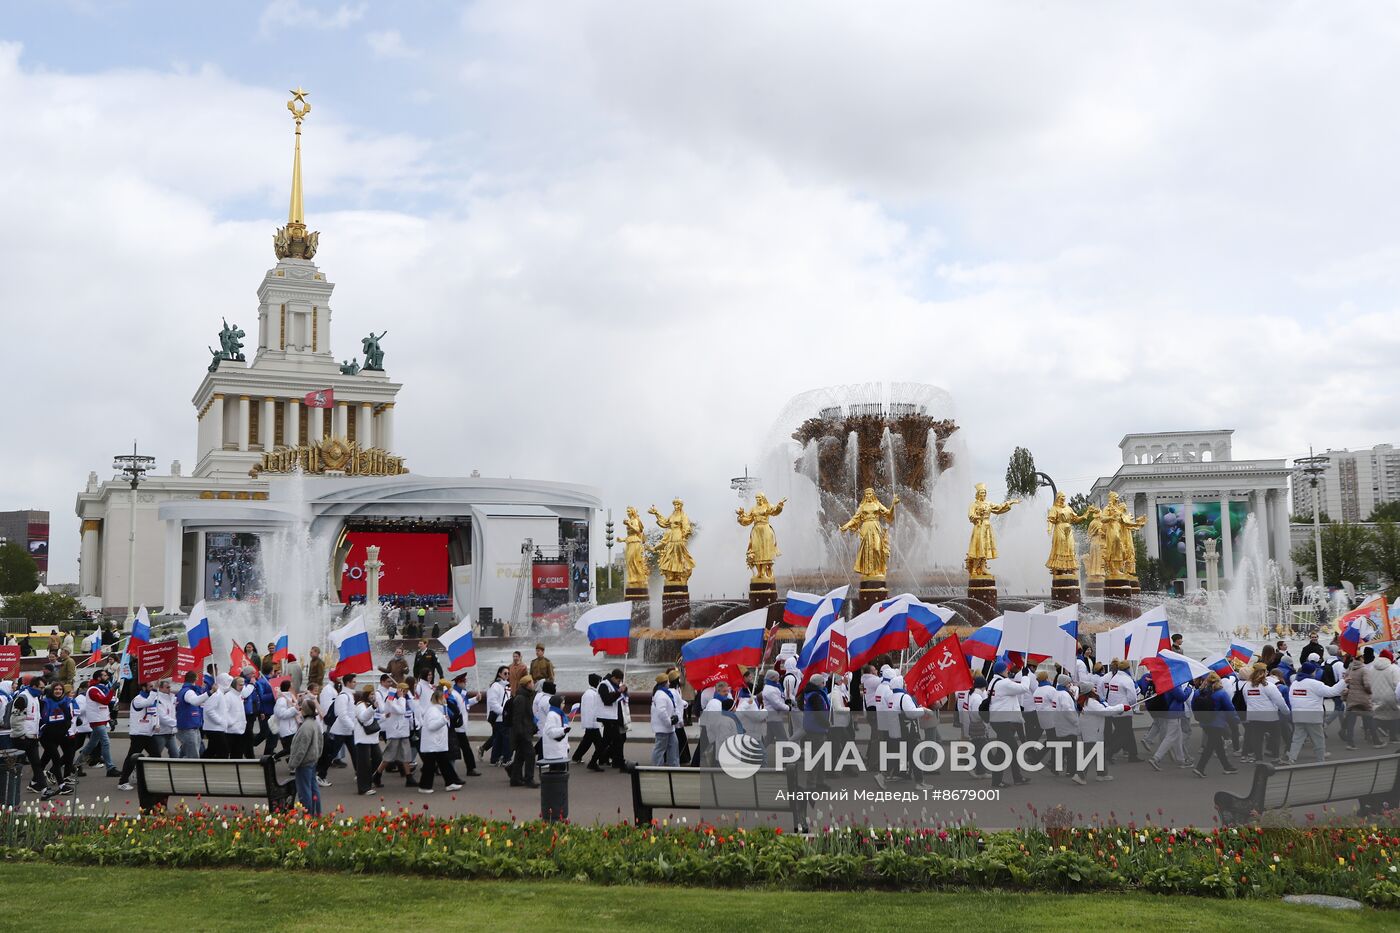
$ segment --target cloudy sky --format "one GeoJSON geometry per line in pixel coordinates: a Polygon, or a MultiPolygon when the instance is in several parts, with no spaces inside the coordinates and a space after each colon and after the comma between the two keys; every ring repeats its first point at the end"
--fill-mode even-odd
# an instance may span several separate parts
{"type": "Polygon", "coordinates": [[[0,508],[44,507],[54,514],[51,581],[76,580],[75,491],[135,437],[164,464],[195,461],[194,394],[222,315],[252,331],[273,228],[285,217],[291,142],[286,89],[304,84],[315,107],[304,136],[307,220],[323,233],[317,262],[335,284],[335,352],[349,358],[368,329],[388,329],[386,368],[401,382],[396,441],[416,473],[528,476],[597,484],[613,507],[685,496],[698,519],[734,506],[726,479],[756,460],[774,418],[793,394],[817,386],[885,379],[933,383],[949,389],[981,474],[996,482],[1017,443],[1072,491],[1114,469],[1123,432],[1234,427],[1236,457],[1290,457],[1317,448],[1397,441],[1400,239],[1396,224],[1400,10],[1345,3],[1126,3],[574,2],[192,4],[77,1],[7,5],[0,21],[0,295],[7,360],[0,372],[10,450],[0,508]]]}

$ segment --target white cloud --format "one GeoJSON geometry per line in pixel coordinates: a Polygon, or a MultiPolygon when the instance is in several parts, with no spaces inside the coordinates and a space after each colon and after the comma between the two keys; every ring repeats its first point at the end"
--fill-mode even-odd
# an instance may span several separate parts
{"type": "MultiPolygon", "coordinates": [[[[335,284],[334,345],[345,358],[370,328],[385,328],[389,375],[404,382],[397,439],[416,473],[529,475],[598,484],[614,508],[683,496],[702,523],[728,519],[727,478],[759,458],[770,423],[789,397],[813,386],[884,379],[937,383],[951,390],[981,476],[997,481],[1011,447],[1024,443],[1062,484],[1079,490],[1115,465],[1117,439],[1126,431],[1236,426],[1236,456],[1290,456],[1307,448],[1392,441],[1400,310],[1385,262],[1400,252],[1385,206],[1398,193],[1389,162],[1400,131],[1378,118],[1400,67],[1385,48],[1386,27],[1303,5],[1220,21],[1189,7],[1136,11],[929,6],[624,5],[477,4],[463,16],[473,55],[422,53],[442,78],[434,140],[364,128],[350,99],[316,107],[305,136],[307,217],[323,234],[318,263],[335,284]],[[429,213],[362,192],[431,194],[429,213]]],[[[13,429],[38,451],[11,484],[11,495],[55,510],[54,580],[73,578],[77,526],[63,517],[82,478],[135,436],[163,460],[193,461],[192,394],[220,316],[252,324],[256,283],[272,260],[268,239],[284,208],[290,141],[282,89],[248,86],[209,66],[190,72],[37,73],[0,48],[0,100],[16,142],[0,151],[14,223],[0,229],[0,304],[43,312],[8,316],[10,344],[32,349],[0,371],[0,391],[41,401],[15,409],[13,429]],[[229,203],[267,205],[257,221],[230,220],[229,203]],[[172,116],[173,99],[202,103],[172,116]]]]}
{"type": "Polygon", "coordinates": [[[364,19],[368,6],[365,2],[353,5],[341,4],[333,8],[325,7],[296,0],[271,0],[263,10],[259,20],[260,33],[268,35],[284,30],[306,28],[321,30],[344,30],[364,19]]]}
{"type": "Polygon", "coordinates": [[[420,51],[409,46],[404,40],[400,32],[395,29],[380,31],[374,31],[366,34],[366,40],[376,58],[385,59],[411,59],[420,57],[420,51]]]}

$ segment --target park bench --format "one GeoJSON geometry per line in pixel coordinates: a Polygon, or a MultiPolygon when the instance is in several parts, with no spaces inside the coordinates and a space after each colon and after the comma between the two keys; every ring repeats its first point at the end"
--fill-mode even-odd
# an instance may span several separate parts
{"type": "Polygon", "coordinates": [[[798,790],[795,771],[764,769],[746,778],[734,778],[720,768],[647,766],[629,763],[626,769],[631,775],[635,822],[639,824],[650,823],[654,810],[692,810],[784,812],[792,814],[795,831],[806,832],[806,804],[795,794],[798,790]]]}
{"type": "Polygon", "coordinates": [[[264,756],[260,759],[193,759],[142,757],[136,759],[138,800],[142,811],[165,805],[170,796],[236,797],[265,798],[270,809],[277,811],[289,809],[295,800],[294,784],[279,782],[272,757],[264,756]]]}
{"type": "Polygon", "coordinates": [[[1323,804],[1354,799],[1358,800],[1362,815],[1400,806],[1400,754],[1376,757],[1287,766],[1257,765],[1249,794],[1242,797],[1223,791],[1217,792],[1213,800],[1224,824],[1248,822],[1258,814],[1270,810],[1323,804]]]}

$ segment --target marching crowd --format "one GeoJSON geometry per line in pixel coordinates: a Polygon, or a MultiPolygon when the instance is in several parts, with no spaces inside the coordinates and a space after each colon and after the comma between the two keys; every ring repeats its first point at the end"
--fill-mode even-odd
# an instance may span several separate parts
{"type": "MultiPolygon", "coordinates": [[[[357,794],[378,794],[389,771],[428,795],[439,776],[449,792],[462,788],[465,777],[479,777],[477,753],[507,772],[512,787],[534,787],[537,762],[587,761],[589,770],[622,769],[630,700],[621,669],[591,676],[578,702],[568,705],[542,644],[528,666],[516,651],[510,664],[500,666],[485,690],[469,689],[467,671],[447,680],[433,650],[423,640],[411,660],[401,649],[377,672],[333,674],[313,647],[309,664],[270,662],[247,645],[244,666],[236,673],[186,673],[178,684],[168,679],[139,683],[128,705],[129,748],[119,767],[112,757],[110,735],[119,704],[111,670],[99,670],[75,689],[53,673],[34,674],[22,683],[0,682],[0,748],[15,746],[26,754],[31,790],[45,798],[73,793],[86,768],[100,767],[128,791],[138,756],[246,758],[268,755],[287,764],[303,807],[320,812],[320,788],[331,786],[332,768],[353,768],[357,794]],[[478,749],[467,736],[471,711],[483,702],[490,735],[478,749]],[[571,754],[569,740],[576,723],[583,737],[571,754]]],[[[1213,758],[1225,774],[1236,773],[1236,761],[1298,762],[1307,745],[1318,762],[1326,758],[1328,726],[1336,723],[1344,745],[1400,743],[1400,672],[1390,651],[1364,650],[1355,658],[1312,640],[1294,660],[1285,643],[1264,647],[1257,658],[1158,693],[1152,678],[1124,660],[1098,661],[1086,645],[1069,671],[1048,660],[1037,665],[1013,656],[996,661],[964,689],[925,709],[905,687],[902,673],[891,665],[805,679],[791,656],[783,657],[755,683],[720,681],[685,699],[678,668],[659,673],[650,698],[651,764],[714,765],[717,746],[733,733],[755,733],[768,747],[781,738],[856,740],[859,721],[868,721],[867,739],[936,739],[945,723],[979,748],[998,740],[1013,750],[1035,740],[1105,745],[1096,781],[1113,780],[1104,767],[1120,755],[1160,770],[1170,762],[1203,778],[1213,758]],[[1132,715],[1140,708],[1151,714],[1151,726],[1139,741],[1132,715]],[[700,723],[692,749],[686,725],[700,723]],[[1191,753],[1192,734],[1199,730],[1199,747],[1191,753]]],[[[1028,782],[1013,753],[1007,770],[1015,783],[1028,782]]],[[[1090,775],[1071,768],[1070,779],[1084,785],[1090,775]]],[[[991,771],[992,786],[1001,786],[1007,773],[991,771]]],[[[978,757],[975,776],[989,776],[978,757]]]]}
{"type": "MultiPolygon", "coordinates": [[[[734,732],[756,732],[770,748],[776,739],[855,739],[858,722],[867,721],[870,741],[938,739],[940,722],[946,722],[978,749],[995,740],[1009,747],[1008,769],[1015,784],[1027,783],[1015,752],[1024,742],[1056,742],[1079,746],[1103,742],[1104,754],[1093,778],[1111,782],[1106,766],[1119,756],[1161,770],[1170,762],[1203,778],[1213,758],[1225,774],[1237,773],[1237,762],[1299,763],[1307,747],[1317,762],[1327,758],[1327,728],[1336,722],[1339,740],[1351,750],[1362,740],[1377,748],[1400,742],[1400,672],[1390,651],[1365,648],[1355,658],[1313,639],[1294,660],[1285,642],[1265,646],[1251,661],[1231,660],[1229,667],[1159,692],[1152,677],[1121,658],[1101,664],[1087,647],[1078,654],[1073,671],[1047,660],[1037,665],[1013,656],[998,660],[973,680],[971,689],[959,691],[925,709],[905,688],[903,675],[890,665],[834,676],[814,675],[803,686],[801,672],[781,659],[756,693],[747,679],[736,690],[723,681],[699,695],[699,709],[722,717],[706,717],[694,763],[713,764],[715,746],[734,732]],[[1151,715],[1151,725],[1140,740],[1133,728],[1134,714],[1141,709],[1151,715]],[[1201,738],[1194,754],[1192,736],[1198,729],[1201,738]]],[[[664,746],[658,735],[654,764],[679,764],[664,746]]],[[[1065,771],[1078,785],[1089,782],[1086,770],[1065,771]]],[[[986,779],[989,774],[978,754],[973,775],[986,779]]],[[[992,771],[993,787],[1004,784],[1005,772],[992,771]]],[[[1181,635],[1175,635],[1171,647],[1180,653],[1181,635]]]]}

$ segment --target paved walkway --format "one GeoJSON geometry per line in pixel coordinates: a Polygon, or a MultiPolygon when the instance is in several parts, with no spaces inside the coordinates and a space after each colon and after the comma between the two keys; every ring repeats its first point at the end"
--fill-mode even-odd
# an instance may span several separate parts
{"type": "MultiPolygon", "coordinates": [[[[963,822],[993,828],[1039,823],[1048,807],[1063,805],[1078,823],[1148,821],[1178,825],[1212,826],[1216,821],[1213,796],[1220,789],[1243,795],[1250,787],[1255,767],[1237,762],[1239,774],[1224,776],[1213,762],[1208,780],[1168,764],[1160,774],[1144,763],[1120,762],[1110,767],[1113,782],[1080,785],[1042,771],[1027,785],[1005,787],[992,799],[987,796],[991,784],[959,775],[932,775],[926,783],[930,791],[909,802],[818,804],[813,824],[839,823],[929,825],[963,822]],[[947,799],[971,792],[981,799],[947,799]]],[[[346,814],[361,815],[385,808],[425,809],[445,815],[475,814],[500,818],[533,819],[540,813],[539,791],[509,786],[506,771],[479,763],[483,776],[465,779],[462,790],[447,793],[439,783],[431,796],[406,787],[401,776],[386,775],[384,791],[372,797],[356,796],[354,773],[349,767],[330,770],[331,787],[322,790],[325,808],[343,807],[346,814]]],[[[611,823],[632,819],[631,778],[612,769],[600,774],[578,766],[570,770],[570,818],[578,824],[611,823]]],[[[79,781],[78,793],[66,800],[97,807],[98,812],[139,812],[135,791],[117,790],[117,780],[102,776],[100,767],[79,781]]],[[[1348,749],[1329,735],[1330,760],[1394,754],[1400,747],[1348,749]]],[[[650,762],[650,736],[626,743],[628,760],[650,762]]],[[[172,804],[254,805],[253,800],[172,800],[172,804]]],[[[836,788],[874,788],[869,779],[837,778],[836,788]]],[[[657,812],[655,817],[698,820],[699,811],[657,812]]],[[[113,741],[113,753],[119,765],[128,741],[120,737],[113,741]]],[[[765,814],[748,820],[786,824],[786,816],[765,814]]],[[[1354,812],[1355,803],[1344,803],[1335,808],[1342,814],[1354,812]]],[[[911,784],[891,786],[902,792],[915,791],[911,784]]],[[[23,800],[34,801],[38,798],[26,789],[23,800]]]]}

